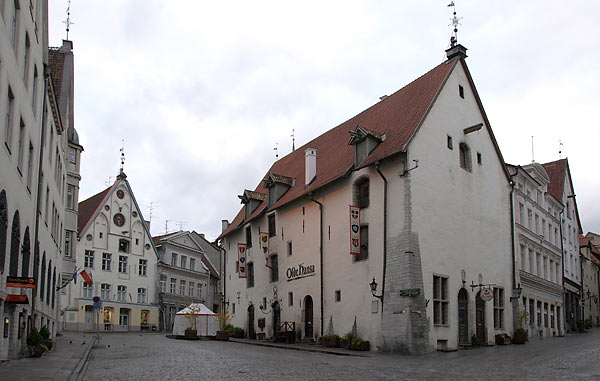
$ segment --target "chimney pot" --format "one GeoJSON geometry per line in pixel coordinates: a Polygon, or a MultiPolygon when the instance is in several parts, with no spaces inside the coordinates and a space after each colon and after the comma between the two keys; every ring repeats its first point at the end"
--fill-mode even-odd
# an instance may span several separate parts
{"type": "Polygon", "coordinates": [[[316,164],[317,156],[317,150],[314,148],[306,148],[305,151],[305,186],[307,186],[315,179],[316,175],[317,163],[316,164]]]}
{"type": "MultiPolygon", "coordinates": [[[[229,227],[229,223],[228,220],[224,219],[223,221],[222,219],[222,232],[223,232],[229,227]]],[[[200,235],[203,236],[203,234],[200,235]]]]}
{"type": "Polygon", "coordinates": [[[467,48],[466,48],[460,44],[458,44],[446,50],[447,58],[449,60],[458,56],[464,59],[467,57],[466,50],[467,52],[467,48]]]}

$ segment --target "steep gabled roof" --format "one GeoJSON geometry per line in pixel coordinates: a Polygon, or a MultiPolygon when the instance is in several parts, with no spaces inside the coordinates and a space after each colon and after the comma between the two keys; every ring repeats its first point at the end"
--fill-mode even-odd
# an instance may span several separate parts
{"type": "Polygon", "coordinates": [[[567,159],[561,159],[559,160],[543,164],[542,165],[548,174],[550,179],[550,183],[548,186],[548,192],[554,196],[558,200],[562,201],[563,197],[564,183],[567,165],[567,159]]]}
{"type": "Polygon", "coordinates": [[[82,234],[84,228],[93,217],[95,216],[98,209],[100,207],[114,185],[83,201],[78,204],[78,237],[81,237],[81,232],[82,234]]]}
{"type": "Polygon", "coordinates": [[[51,77],[57,99],[61,98],[60,97],[62,84],[63,71],[65,58],[65,53],[59,48],[49,48],[49,65],[51,69],[50,77],[51,77]]]}
{"type": "MultiPolygon", "coordinates": [[[[360,126],[375,136],[386,137],[356,168],[361,168],[372,164],[377,161],[406,150],[408,144],[422,123],[450,74],[461,59],[452,59],[444,62],[425,74],[388,97],[375,104],[352,118],[316,138],[274,163],[267,173],[276,173],[296,180],[294,185],[270,208],[275,209],[328,184],[345,175],[354,167],[354,147],[348,144],[349,132],[360,126]],[[317,150],[317,171],[315,180],[308,186],[304,185],[305,153],[306,148],[313,148],[317,150]]],[[[267,204],[265,200],[245,222],[243,207],[219,238],[240,227],[242,223],[249,221],[267,210],[267,204]]],[[[255,190],[261,193],[268,193],[262,181],[255,190]]]]}

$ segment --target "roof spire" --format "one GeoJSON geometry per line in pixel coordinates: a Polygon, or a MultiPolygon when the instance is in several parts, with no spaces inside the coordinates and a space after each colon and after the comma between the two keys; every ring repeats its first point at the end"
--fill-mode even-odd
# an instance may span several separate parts
{"type": "Polygon", "coordinates": [[[66,40],[69,40],[69,36],[70,26],[74,24],[75,23],[71,22],[70,15],[70,10],[71,0],[68,0],[68,8],[66,9],[67,17],[65,21],[62,22],[65,24],[66,24],[66,40]]]}
{"type": "Polygon", "coordinates": [[[295,132],[293,128],[292,132],[292,136],[291,134],[292,140],[292,151],[295,151],[295,132]]]}
{"type": "Polygon", "coordinates": [[[117,179],[124,179],[127,177],[123,171],[125,159],[124,146],[124,139],[122,139],[122,146],[120,150],[120,167],[119,174],[117,177],[117,179]]]}
{"type": "Polygon", "coordinates": [[[561,157],[562,155],[561,156],[562,152],[562,148],[563,144],[561,140],[559,140],[559,159],[563,158],[561,157]]]}
{"type": "Polygon", "coordinates": [[[278,151],[278,142],[274,143],[276,144],[275,148],[272,149],[275,151],[275,156],[277,160],[279,158],[278,151]]]}
{"type": "Polygon", "coordinates": [[[457,39],[458,25],[460,25],[459,19],[460,21],[463,17],[459,18],[456,16],[456,12],[454,0],[453,2],[452,0],[448,6],[453,8],[453,16],[451,19],[451,24],[448,24],[454,27],[453,28],[453,33],[450,39],[450,48],[454,47],[458,43],[457,39]]]}

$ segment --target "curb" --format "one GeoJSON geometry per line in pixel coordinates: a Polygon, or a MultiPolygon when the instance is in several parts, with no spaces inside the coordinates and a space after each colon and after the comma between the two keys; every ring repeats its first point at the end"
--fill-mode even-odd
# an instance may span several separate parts
{"type": "Polygon", "coordinates": [[[340,356],[368,357],[367,358],[374,356],[365,354],[353,353],[342,352],[324,349],[318,348],[309,348],[294,346],[285,346],[274,344],[267,343],[263,342],[252,342],[232,340],[231,339],[228,341],[235,343],[239,343],[243,344],[259,346],[275,348],[289,350],[303,351],[307,352],[322,353],[340,356]]]}
{"type": "Polygon", "coordinates": [[[96,341],[96,338],[93,338],[90,343],[87,347],[83,355],[67,379],[67,380],[71,381],[80,380],[85,372],[84,373],[84,368],[87,368],[88,359],[91,352],[92,348],[96,341]]]}

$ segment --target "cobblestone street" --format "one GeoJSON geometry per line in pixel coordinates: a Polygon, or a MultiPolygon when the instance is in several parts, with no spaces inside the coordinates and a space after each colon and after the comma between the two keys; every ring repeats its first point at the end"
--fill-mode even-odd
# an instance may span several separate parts
{"type": "Polygon", "coordinates": [[[201,341],[190,341],[167,339],[164,334],[107,334],[102,337],[101,348],[93,350],[84,378],[96,380],[111,378],[122,380],[141,379],[219,380],[223,379],[236,380],[341,380],[465,379],[489,379],[493,380],[524,379],[562,380],[567,379],[600,379],[600,329],[596,328],[587,334],[575,334],[560,338],[549,338],[524,345],[498,346],[447,353],[434,353],[426,356],[412,357],[373,353],[368,357],[345,356],[257,346],[233,342],[201,341]]]}

